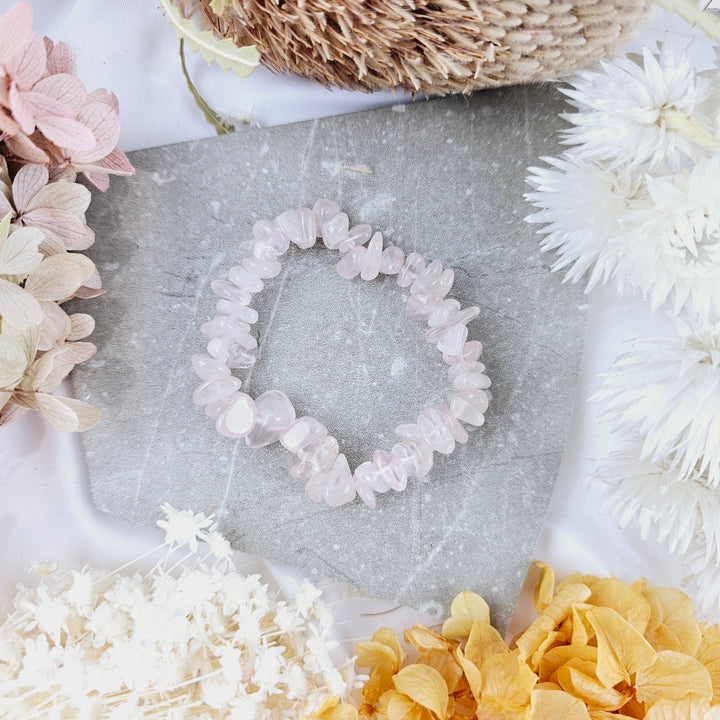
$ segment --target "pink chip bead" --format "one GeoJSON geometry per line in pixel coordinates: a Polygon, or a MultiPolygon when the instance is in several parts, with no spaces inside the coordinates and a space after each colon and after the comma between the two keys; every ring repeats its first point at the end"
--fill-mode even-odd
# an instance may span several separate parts
{"type": "Polygon", "coordinates": [[[255,248],[257,248],[258,252],[253,251],[256,257],[260,256],[265,257],[269,255],[280,256],[287,252],[289,245],[289,240],[285,238],[279,227],[274,223],[268,220],[259,220],[253,227],[253,235],[256,239],[255,248]]]}
{"type": "Polygon", "coordinates": [[[323,225],[341,212],[341,208],[336,202],[328,199],[318,199],[315,203],[312,210],[315,218],[316,230],[316,235],[321,236],[323,225]]]}
{"type": "Polygon", "coordinates": [[[403,287],[408,287],[414,282],[418,274],[422,272],[425,268],[425,260],[418,252],[411,252],[405,259],[404,265],[398,274],[397,281],[398,286],[403,287]]]}
{"type": "Polygon", "coordinates": [[[409,439],[404,439],[403,441],[394,445],[391,452],[399,458],[404,466],[408,476],[416,477],[421,479],[427,476],[431,469],[433,464],[433,451],[426,441],[416,441],[409,439]]]}
{"type": "Polygon", "coordinates": [[[252,300],[252,294],[225,280],[215,280],[211,282],[211,287],[213,291],[217,296],[242,305],[248,305],[252,300]]]}
{"type": "Polygon", "coordinates": [[[417,293],[411,293],[406,302],[406,311],[409,316],[415,319],[427,319],[433,311],[442,300],[441,297],[429,292],[419,292],[417,293]]]}
{"type": "Polygon", "coordinates": [[[356,494],[352,475],[346,457],[342,454],[338,454],[330,468],[314,476],[307,484],[314,486],[311,491],[313,496],[317,496],[317,487],[320,491],[321,497],[329,506],[336,507],[352,501],[356,494]]]}
{"type": "Polygon", "coordinates": [[[262,394],[255,399],[258,422],[262,422],[263,426],[271,430],[283,431],[287,429],[295,422],[296,416],[295,410],[289,398],[283,392],[276,390],[271,390],[262,394]]]}
{"type": "Polygon", "coordinates": [[[340,259],[337,264],[337,271],[340,276],[348,280],[357,276],[361,272],[362,265],[367,249],[362,246],[357,246],[351,250],[340,259]]]}
{"type": "Polygon", "coordinates": [[[434,260],[426,267],[418,273],[410,288],[410,293],[416,293],[428,290],[432,286],[435,281],[439,279],[443,272],[441,260],[434,260]]]}
{"type": "Polygon", "coordinates": [[[304,248],[312,247],[316,241],[317,231],[316,220],[313,211],[305,207],[298,209],[298,215],[300,222],[300,235],[302,244],[298,244],[299,247],[304,248]]]}
{"type": "Polygon", "coordinates": [[[256,414],[254,401],[250,396],[244,393],[237,393],[229,407],[217,418],[216,424],[216,428],[219,433],[225,436],[233,438],[240,438],[244,437],[251,432],[255,424],[255,420],[256,414]]]}
{"type": "Polygon", "coordinates": [[[203,380],[208,380],[222,376],[230,376],[231,372],[228,366],[212,357],[201,354],[195,354],[191,356],[191,361],[194,369],[199,378],[203,380]]]}
{"type": "MultiPolygon", "coordinates": [[[[455,299],[445,299],[438,304],[429,317],[427,323],[429,328],[441,327],[446,325],[449,321],[457,315],[461,308],[460,303],[455,299]]],[[[433,340],[428,341],[433,342],[433,340]]]]}
{"type": "Polygon", "coordinates": [[[462,362],[454,364],[449,368],[448,373],[454,387],[459,390],[464,390],[485,389],[491,386],[491,380],[484,373],[485,367],[481,362],[474,362],[462,362]]]}
{"type": "Polygon", "coordinates": [[[237,303],[224,299],[219,299],[216,305],[217,312],[221,314],[231,315],[250,325],[255,323],[258,319],[258,314],[256,310],[246,305],[237,303]]]}
{"type": "Polygon", "coordinates": [[[376,232],[373,236],[368,245],[367,250],[362,261],[361,270],[361,278],[366,281],[374,280],[379,275],[383,245],[383,237],[380,232],[376,232]]]}
{"type": "Polygon", "coordinates": [[[461,421],[474,426],[480,426],[484,424],[484,414],[488,408],[489,402],[488,395],[481,389],[476,390],[464,390],[450,396],[449,408],[454,417],[461,421]]]}
{"type": "Polygon", "coordinates": [[[204,408],[205,415],[212,419],[217,419],[231,404],[238,393],[233,393],[233,394],[219,400],[207,404],[204,408]]]}
{"type": "Polygon", "coordinates": [[[370,238],[372,234],[372,229],[370,225],[366,224],[362,224],[353,227],[349,230],[345,239],[340,242],[338,249],[343,253],[349,252],[353,248],[357,246],[364,245],[370,238]]]}
{"type": "Polygon", "coordinates": [[[271,259],[259,259],[255,257],[245,257],[242,261],[243,267],[253,274],[262,279],[268,279],[276,276],[281,272],[282,266],[277,260],[271,259]]]}
{"type": "Polygon", "coordinates": [[[439,351],[448,354],[456,354],[462,351],[468,336],[468,329],[465,324],[460,323],[449,326],[437,341],[436,345],[439,351]]]}
{"type": "Polygon", "coordinates": [[[419,426],[429,445],[435,450],[443,454],[451,454],[455,448],[455,441],[452,434],[443,421],[439,413],[433,408],[429,408],[422,411],[418,417],[417,425],[419,426]]]}
{"type": "Polygon", "coordinates": [[[257,359],[254,353],[248,350],[243,349],[238,346],[233,346],[233,349],[227,360],[228,367],[235,369],[246,369],[252,367],[255,363],[257,359]]]}
{"type": "Polygon", "coordinates": [[[383,250],[380,265],[380,273],[387,275],[393,275],[398,274],[403,267],[405,256],[402,250],[396,246],[391,245],[383,250]]]}
{"type": "Polygon", "coordinates": [[[281,434],[279,439],[281,443],[289,452],[294,453],[309,444],[322,440],[327,434],[327,428],[317,420],[311,417],[305,416],[297,420],[281,434]]]}
{"type": "Polygon", "coordinates": [[[373,454],[373,461],[378,470],[378,475],[381,480],[394,490],[399,491],[404,490],[407,484],[408,474],[400,458],[390,452],[379,450],[373,454]]]}
{"type": "Polygon", "coordinates": [[[219,315],[199,326],[202,334],[209,338],[221,338],[232,341],[238,335],[245,333],[249,333],[250,325],[240,320],[236,317],[227,315],[219,315]]]}
{"type": "Polygon", "coordinates": [[[192,397],[194,404],[199,405],[204,405],[221,399],[230,395],[241,388],[241,381],[237,378],[229,375],[227,376],[216,377],[206,381],[196,388],[192,397]]]}
{"type": "Polygon", "coordinates": [[[438,413],[446,426],[450,431],[456,441],[463,444],[467,442],[469,438],[469,436],[467,432],[452,414],[447,406],[443,405],[438,405],[433,407],[438,413]]]}
{"type": "Polygon", "coordinates": [[[353,477],[355,492],[368,507],[372,508],[376,508],[376,503],[375,492],[385,492],[389,489],[389,485],[379,478],[377,466],[372,462],[365,462],[356,468],[353,477]]]}
{"type": "Polygon", "coordinates": [[[470,341],[465,343],[460,354],[451,356],[452,355],[443,354],[443,361],[449,365],[453,365],[462,362],[472,362],[477,360],[482,353],[482,343],[478,341],[470,341]]]}
{"type": "Polygon", "coordinates": [[[263,290],[264,285],[262,281],[259,277],[242,266],[233,266],[228,273],[228,277],[231,282],[240,288],[250,293],[257,293],[263,290]]]}
{"type": "Polygon", "coordinates": [[[339,453],[338,441],[332,436],[327,436],[323,439],[307,445],[299,450],[290,462],[290,474],[297,479],[306,480],[315,474],[330,467],[339,453]]]}
{"type": "Polygon", "coordinates": [[[256,413],[256,422],[253,431],[246,436],[246,444],[252,448],[257,448],[276,442],[282,433],[295,422],[295,410],[289,398],[283,393],[277,390],[272,390],[262,394],[255,399],[256,413]]]}
{"type": "Polygon", "coordinates": [[[324,244],[330,249],[337,249],[340,244],[347,238],[349,227],[349,220],[346,213],[339,213],[322,225],[322,236],[324,244]]]}

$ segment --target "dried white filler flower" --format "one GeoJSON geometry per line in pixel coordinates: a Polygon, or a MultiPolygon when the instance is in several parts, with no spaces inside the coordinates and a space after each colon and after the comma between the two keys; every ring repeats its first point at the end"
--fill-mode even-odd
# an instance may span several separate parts
{"type": "Polygon", "coordinates": [[[216,529],[212,516],[177,510],[166,504],[162,508],[167,518],[158,522],[166,531],[166,541],[159,551],[162,555],[151,570],[127,575],[90,569],[80,570],[55,569],[43,575],[37,589],[20,588],[13,609],[0,629],[0,717],[7,720],[78,718],[118,720],[157,718],[217,720],[276,720],[309,716],[330,696],[344,696],[355,680],[352,661],[341,655],[336,659],[338,644],[333,638],[333,620],[317,588],[304,582],[295,599],[284,601],[271,596],[258,575],[242,576],[233,566],[227,541],[216,529]],[[176,568],[178,547],[187,547],[193,559],[176,568]],[[209,542],[207,548],[198,546],[198,540],[209,542]]]}

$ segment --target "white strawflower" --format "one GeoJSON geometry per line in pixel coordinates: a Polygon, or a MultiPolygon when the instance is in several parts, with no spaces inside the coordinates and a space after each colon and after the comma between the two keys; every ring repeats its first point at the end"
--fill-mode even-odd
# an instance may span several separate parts
{"type": "Polygon", "coordinates": [[[545,225],[537,231],[546,237],[541,241],[542,251],[556,251],[559,257],[552,267],[553,271],[566,270],[565,280],[576,282],[588,271],[589,275],[586,291],[590,290],[599,283],[607,282],[625,253],[623,217],[641,189],[641,179],[626,170],[612,171],[595,162],[584,161],[567,152],[562,158],[545,157],[541,159],[552,167],[530,167],[527,181],[535,190],[524,195],[539,211],[527,217],[525,221],[545,225]]]}
{"type": "Polygon", "coordinates": [[[338,645],[332,641],[334,622],[317,589],[306,581],[299,590],[297,599],[283,600],[269,594],[259,575],[244,576],[237,572],[224,539],[214,528],[213,518],[165,506],[167,519],[159,522],[167,532],[161,556],[149,572],[122,575],[122,568],[109,574],[94,570],[73,571],[43,566],[38,588],[20,588],[11,613],[0,626],[0,716],[5,720],[56,720],[67,717],[142,720],[161,717],[176,720],[274,720],[309,717],[329,699],[345,695],[355,684],[352,661],[337,651],[338,645]],[[178,563],[177,547],[190,546],[194,558],[178,563]],[[208,538],[212,546],[192,551],[198,540],[208,538]],[[310,657],[323,659],[312,666],[305,661],[310,657]]]}
{"type": "Polygon", "coordinates": [[[692,169],[654,177],[646,176],[647,195],[631,205],[623,219],[627,230],[625,240],[627,258],[625,267],[619,268],[615,276],[621,295],[626,284],[638,294],[649,299],[654,310],[671,297],[675,314],[686,308],[704,319],[720,317],[720,154],[709,158],[701,158],[692,169]]]}
{"type": "Polygon", "coordinates": [[[601,62],[599,70],[582,70],[571,81],[571,88],[562,90],[578,112],[563,116],[574,126],[564,133],[566,143],[575,146],[579,158],[606,161],[612,168],[625,164],[636,167],[647,163],[652,167],[671,159],[678,162],[682,156],[694,157],[698,147],[689,139],[688,123],[703,122],[698,110],[710,93],[708,80],[695,72],[693,46],[685,47],[666,41],[659,48],[658,54],[643,47],[642,64],[627,56],[601,62]]]}
{"type": "Polygon", "coordinates": [[[635,341],[632,350],[618,357],[594,397],[602,403],[602,415],[610,421],[614,430],[624,435],[641,435],[643,439],[639,457],[654,462],[666,462],[680,479],[699,473],[707,475],[707,483],[714,488],[720,483],[720,323],[713,325],[678,323],[679,335],[672,337],[643,338],[635,341]]]}
{"type": "Polygon", "coordinates": [[[591,485],[600,487],[605,495],[604,510],[616,516],[621,528],[632,522],[637,524],[643,539],[647,539],[650,530],[655,528],[659,541],[667,545],[670,552],[683,555],[692,547],[701,548],[704,565],[711,566],[720,563],[720,495],[708,485],[706,474],[695,472],[686,477],[681,477],[676,469],[667,464],[638,459],[639,445],[632,445],[624,449],[610,454],[600,465],[590,480],[591,485]]]}

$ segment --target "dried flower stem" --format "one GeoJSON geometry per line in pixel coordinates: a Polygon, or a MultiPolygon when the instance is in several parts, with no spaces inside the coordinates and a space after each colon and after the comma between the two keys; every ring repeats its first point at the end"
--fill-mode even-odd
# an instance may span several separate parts
{"type": "Polygon", "coordinates": [[[690,24],[699,28],[712,39],[716,41],[720,41],[720,20],[712,13],[707,11],[707,4],[704,9],[699,8],[695,0],[655,0],[656,4],[669,13],[674,13],[690,24]]]}

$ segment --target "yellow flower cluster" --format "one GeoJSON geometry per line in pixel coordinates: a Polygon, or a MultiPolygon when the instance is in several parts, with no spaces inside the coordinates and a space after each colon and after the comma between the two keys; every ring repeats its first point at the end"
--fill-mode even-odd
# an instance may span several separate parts
{"type": "Polygon", "coordinates": [[[406,663],[404,651],[395,633],[385,628],[357,646],[357,666],[369,669],[369,678],[363,688],[359,718],[382,720],[575,720],[643,719],[648,720],[720,720],[720,627],[698,623],[689,597],[673,588],[655,588],[643,578],[630,586],[617,580],[576,574],[555,587],[554,575],[548,567],[538,563],[542,573],[534,594],[537,619],[508,646],[489,622],[489,608],[480,596],[465,591],[454,599],[450,616],[439,634],[418,623],[403,636],[412,647],[412,661],[406,663]]]}

